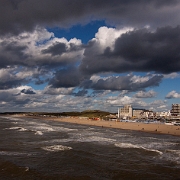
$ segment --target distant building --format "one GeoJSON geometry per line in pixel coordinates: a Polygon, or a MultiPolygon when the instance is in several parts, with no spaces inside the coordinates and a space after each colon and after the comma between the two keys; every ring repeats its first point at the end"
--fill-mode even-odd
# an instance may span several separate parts
{"type": "Polygon", "coordinates": [[[133,118],[139,119],[142,118],[143,112],[144,114],[144,109],[133,109],[133,118]]]}
{"type": "Polygon", "coordinates": [[[122,108],[119,108],[118,111],[118,118],[122,118],[126,119],[127,118],[131,118],[132,116],[132,109],[131,105],[126,105],[122,108]]]}
{"type": "Polygon", "coordinates": [[[156,116],[157,118],[161,118],[164,117],[165,118],[170,116],[171,115],[170,111],[165,111],[161,112],[156,112],[156,116]]]}
{"type": "Polygon", "coordinates": [[[172,104],[171,115],[174,116],[180,116],[180,104],[172,104]]]}

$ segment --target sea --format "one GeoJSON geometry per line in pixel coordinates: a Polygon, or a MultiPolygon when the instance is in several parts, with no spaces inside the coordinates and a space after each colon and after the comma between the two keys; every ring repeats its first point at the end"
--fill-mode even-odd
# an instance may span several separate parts
{"type": "Polygon", "coordinates": [[[99,127],[84,125],[74,124],[23,117],[22,118],[2,116],[0,118],[0,180],[132,180],[180,180],[180,137],[170,135],[156,134],[127,130],[99,127]]]}

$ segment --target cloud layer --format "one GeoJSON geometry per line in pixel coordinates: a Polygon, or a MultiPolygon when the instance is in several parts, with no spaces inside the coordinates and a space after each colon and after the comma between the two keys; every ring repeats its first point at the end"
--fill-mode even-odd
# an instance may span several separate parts
{"type": "Polygon", "coordinates": [[[5,109],[12,106],[17,111],[20,107],[24,110],[29,109],[47,109],[50,111],[59,107],[77,110],[85,108],[93,109],[98,108],[111,110],[120,104],[130,103],[137,107],[158,108],[167,108],[166,103],[173,98],[179,99],[179,94],[173,87],[164,93],[159,101],[158,94],[154,89],[160,86],[165,81],[179,79],[180,65],[180,2],[176,0],[151,0],[147,1],[141,0],[131,0],[127,1],[121,0],[85,0],[50,0],[3,0],[0,3],[0,98],[1,103],[0,108],[5,109]],[[82,39],[75,38],[69,39],[60,36],[56,37],[54,33],[47,30],[50,28],[63,28],[68,31],[73,25],[86,25],[92,21],[96,22],[97,20],[104,21],[106,26],[100,27],[94,37],[84,44],[82,39]],[[151,99],[152,103],[147,103],[146,99],[151,99]]]}
{"type": "Polygon", "coordinates": [[[53,26],[68,27],[75,24],[80,23],[86,23],[91,20],[106,19],[107,22],[121,26],[125,26],[142,27],[146,25],[149,25],[153,27],[165,25],[176,25],[179,21],[180,14],[179,9],[180,5],[179,1],[175,0],[167,1],[169,0],[151,0],[147,1],[139,0],[134,1],[134,0],[127,1],[121,0],[118,1],[114,0],[97,0],[99,1],[91,0],[86,0],[86,4],[83,0],[50,0],[38,0],[38,2],[35,0],[6,0],[0,2],[0,10],[1,14],[0,19],[0,25],[1,27],[0,34],[14,33],[15,34],[26,31],[32,31],[37,25],[42,26],[53,26]]]}

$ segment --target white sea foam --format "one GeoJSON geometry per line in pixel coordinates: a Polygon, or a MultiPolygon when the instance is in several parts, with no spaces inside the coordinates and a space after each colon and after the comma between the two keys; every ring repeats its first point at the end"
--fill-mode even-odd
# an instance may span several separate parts
{"type": "Polygon", "coordinates": [[[27,127],[30,128],[32,130],[40,131],[45,132],[54,132],[52,131],[56,132],[54,131],[66,132],[73,131],[77,131],[77,129],[73,129],[61,127],[57,127],[56,125],[56,127],[43,123],[28,122],[27,124],[31,126],[27,127]]]}
{"type": "Polygon", "coordinates": [[[59,143],[74,142],[92,142],[105,143],[107,144],[108,142],[108,144],[116,142],[116,140],[114,139],[101,137],[95,136],[81,136],[80,134],[78,135],[77,135],[71,138],[65,139],[55,139],[47,141],[43,141],[43,143],[59,143]]]}
{"type": "Polygon", "coordinates": [[[81,142],[102,142],[105,143],[103,142],[107,143],[111,143],[117,141],[114,139],[101,137],[95,136],[86,137],[88,136],[84,136],[82,137],[78,137],[80,138],[76,139],[76,141],[81,142]]]}
{"type": "Polygon", "coordinates": [[[29,167],[25,167],[25,170],[26,172],[29,171],[29,167]]]}
{"type": "Polygon", "coordinates": [[[165,152],[163,157],[161,158],[164,158],[169,161],[174,162],[178,165],[180,165],[180,150],[167,149],[165,152]]]}
{"type": "Polygon", "coordinates": [[[127,133],[119,133],[121,134],[116,134],[113,136],[118,138],[118,137],[122,138],[120,137],[126,137],[130,138],[133,137],[133,136],[127,133]]]}
{"type": "Polygon", "coordinates": [[[140,148],[140,146],[134,145],[130,143],[116,143],[115,145],[116,147],[125,148],[140,148]]]}
{"type": "Polygon", "coordinates": [[[166,152],[169,152],[174,154],[178,156],[179,158],[180,156],[180,150],[177,150],[167,149],[166,152]]]}
{"type": "Polygon", "coordinates": [[[59,145],[51,145],[53,146],[48,146],[42,147],[42,149],[47,151],[54,152],[63,151],[67,150],[71,150],[72,148],[67,146],[59,145]]]}
{"type": "Polygon", "coordinates": [[[96,128],[89,127],[88,130],[94,130],[96,128]]]}
{"type": "Polygon", "coordinates": [[[35,135],[43,135],[43,132],[39,131],[37,131],[36,130],[35,135]]]}
{"type": "Polygon", "coordinates": [[[150,149],[166,149],[170,147],[176,146],[178,143],[170,142],[166,142],[162,141],[164,142],[150,142],[146,144],[143,144],[143,147],[150,149]]]}
{"type": "Polygon", "coordinates": [[[17,124],[17,122],[12,122],[13,124],[17,124]]]}
{"type": "Polygon", "coordinates": [[[157,140],[157,138],[153,137],[140,137],[143,139],[147,139],[150,140],[148,139],[153,140],[157,140]]]}
{"type": "Polygon", "coordinates": [[[37,127],[32,127],[33,130],[42,131],[48,132],[52,132],[55,131],[52,127],[44,126],[35,126],[37,127]]]}
{"type": "Polygon", "coordinates": [[[5,130],[14,130],[23,131],[27,131],[27,129],[22,127],[13,127],[9,128],[5,128],[5,130]]]}
{"type": "Polygon", "coordinates": [[[42,141],[42,143],[54,143],[52,144],[57,143],[61,143],[72,142],[73,140],[69,138],[67,139],[54,139],[46,141],[42,141]]]}
{"type": "Polygon", "coordinates": [[[125,148],[133,148],[142,149],[148,151],[159,153],[161,155],[164,153],[160,151],[159,150],[146,148],[140,145],[136,145],[129,143],[116,143],[115,145],[116,147],[125,148]]]}
{"type": "Polygon", "coordinates": [[[56,132],[57,131],[66,132],[74,131],[78,131],[78,129],[74,129],[62,127],[55,127],[56,132]]]}
{"type": "Polygon", "coordinates": [[[4,155],[13,156],[26,155],[26,156],[30,154],[25,153],[15,152],[4,151],[0,151],[0,155],[4,155]]]}
{"type": "Polygon", "coordinates": [[[144,147],[140,147],[143,149],[147,151],[155,152],[160,154],[161,156],[163,153],[164,152],[154,149],[149,149],[144,147]]]}

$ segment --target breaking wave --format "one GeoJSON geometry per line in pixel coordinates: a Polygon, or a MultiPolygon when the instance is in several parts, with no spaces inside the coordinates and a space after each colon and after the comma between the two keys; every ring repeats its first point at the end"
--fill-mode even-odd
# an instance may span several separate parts
{"type": "Polygon", "coordinates": [[[43,135],[43,132],[39,131],[37,131],[36,130],[35,135],[43,135]]]}
{"type": "Polygon", "coordinates": [[[19,155],[25,156],[23,155],[28,156],[31,155],[29,153],[15,152],[4,151],[0,151],[0,155],[14,156],[21,156],[19,155]]]}
{"type": "Polygon", "coordinates": [[[164,153],[160,151],[155,149],[149,149],[144,147],[140,145],[136,145],[129,143],[116,143],[115,145],[116,147],[125,148],[129,148],[142,149],[148,151],[155,152],[161,155],[164,153]]]}
{"type": "Polygon", "coordinates": [[[179,158],[180,156],[180,150],[173,150],[169,149],[167,150],[166,151],[166,152],[170,152],[178,156],[179,158]]]}
{"type": "Polygon", "coordinates": [[[29,131],[25,128],[21,127],[13,127],[9,128],[5,128],[5,130],[12,130],[25,131],[29,131]]]}
{"type": "Polygon", "coordinates": [[[54,152],[63,151],[67,150],[71,150],[72,148],[67,146],[59,145],[51,145],[53,146],[48,146],[42,147],[42,149],[47,151],[54,152]]]}

